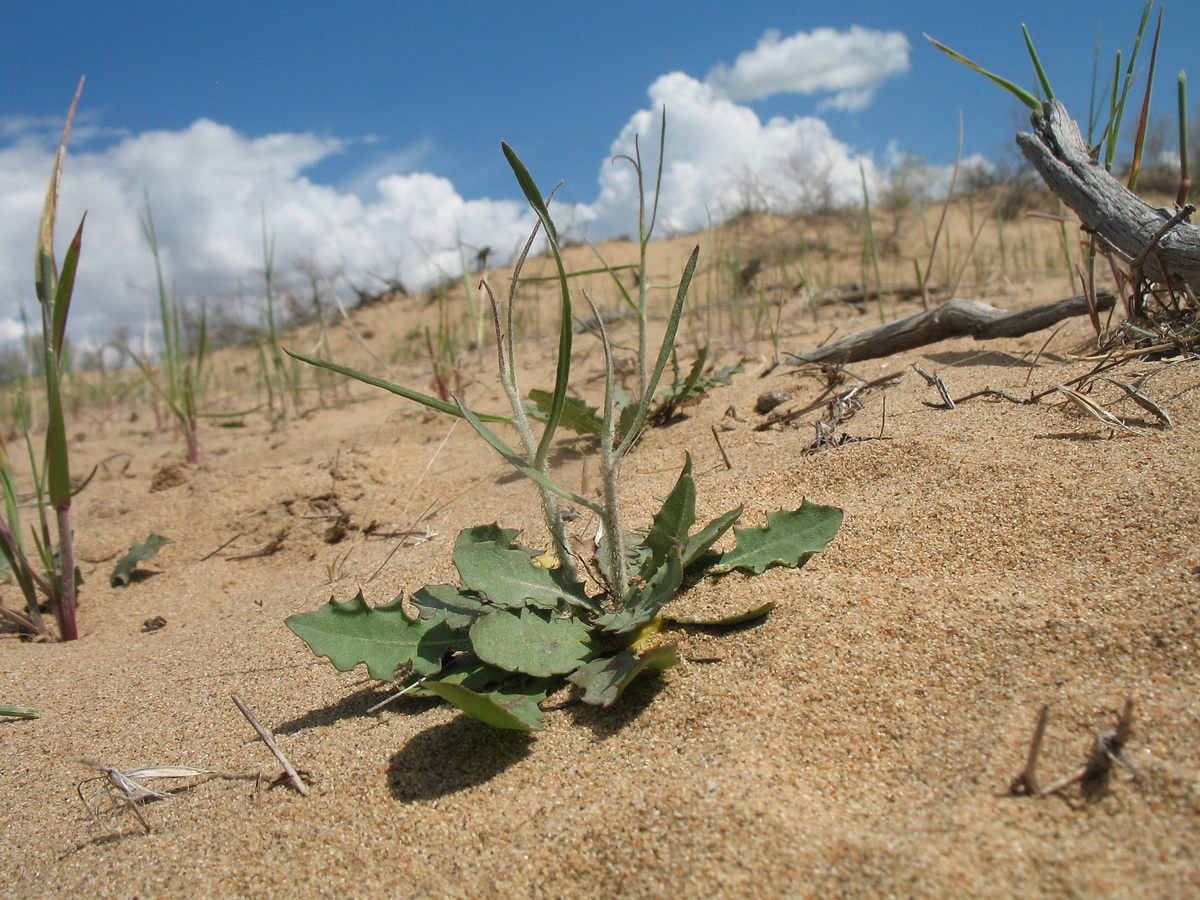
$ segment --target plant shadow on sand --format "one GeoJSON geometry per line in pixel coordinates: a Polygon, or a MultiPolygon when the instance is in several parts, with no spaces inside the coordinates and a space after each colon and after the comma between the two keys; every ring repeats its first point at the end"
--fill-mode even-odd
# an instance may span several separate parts
{"type": "Polygon", "coordinates": [[[573,725],[588,728],[597,742],[609,739],[635,720],[645,711],[667,684],[661,673],[653,673],[648,677],[638,679],[622,694],[620,703],[610,708],[602,708],[579,703],[572,706],[573,725]]]}
{"type": "MultiPolygon", "coordinates": [[[[328,706],[310,711],[298,717],[283,723],[274,729],[275,734],[291,734],[314,728],[329,727],[344,719],[370,719],[369,709],[394,694],[394,686],[374,682],[366,687],[328,706]]],[[[407,714],[418,714],[442,703],[438,698],[405,697],[399,703],[390,705],[393,710],[401,710],[407,714]]]]}
{"type": "Polygon", "coordinates": [[[413,737],[391,760],[388,767],[388,786],[395,798],[406,802],[435,799],[485,783],[526,757],[534,747],[535,739],[523,732],[498,730],[477,720],[460,715],[449,722],[428,729],[413,737]]]}

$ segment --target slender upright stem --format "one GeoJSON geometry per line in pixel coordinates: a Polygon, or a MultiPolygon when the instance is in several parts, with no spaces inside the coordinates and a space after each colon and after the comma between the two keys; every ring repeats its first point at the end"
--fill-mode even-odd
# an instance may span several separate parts
{"type": "Polygon", "coordinates": [[[57,522],[59,534],[62,573],[59,588],[59,620],[62,640],[67,641],[78,639],[76,611],[75,561],[71,525],[70,500],[56,508],[57,522]]]}
{"type": "MultiPolygon", "coordinates": [[[[524,449],[527,459],[545,475],[545,464],[538,465],[537,454],[538,444],[522,403],[516,369],[512,357],[511,330],[511,296],[510,301],[509,329],[507,333],[504,327],[500,304],[487,282],[483,281],[481,286],[487,294],[491,304],[498,348],[498,365],[501,382],[513,413],[513,424],[524,449]]],[[[564,573],[573,581],[579,580],[576,562],[559,506],[559,499],[554,493],[535,483],[542,504],[544,517],[564,573]]],[[[515,285],[520,270],[519,265],[513,277],[515,285]]]]}
{"type": "Polygon", "coordinates": [[[617,419],[615,368],[611,342],[598,308],[588,293],[584,290],[584,296],[591,307],[596,320],[605,359],[605,394],[603,420],[600,439],[603,521],[608,559],[609,592],[614,598],[623,598],[627,592],[629,584],[628,559],[619,501],[619,475],[622,459],[617,446],[617,419]]]}

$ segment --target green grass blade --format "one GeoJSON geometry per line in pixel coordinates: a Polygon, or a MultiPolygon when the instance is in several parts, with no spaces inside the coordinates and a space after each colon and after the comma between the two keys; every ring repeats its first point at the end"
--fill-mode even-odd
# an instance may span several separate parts
{"type": "Polygon", "coordinates": [[[570,372],[573,335],[571,302],[566,272],[561,256],[557,232],[538,187],[527,169],[509,145],[502,141],[502,150],[526,197],[542,224],[558,271],[560,287],[560,329],[555,383],[552,401],[543,433],[538,445],[535,464],[539,470],[543,468],[561,418],[567,395],[570,372]]]}
{"type": "Polygon", "coordinates": [[[63,272],[55,287],[53,300],[49,315],[51,330],[46,336],[46,391],[48,419],[46,440],[47,468],[47,491],[51,503],[57,510],[69,505],[71,495],[69,473],[69,459],[62,399],[61,381],[63,368],[66,318],[69,307],[81,245],[83,225],[82,221],[64,260],[63,272]]]}
{"type": "Polygon", "coordinates": [[[1045,96],[1045,100],[1054,100],[1054,94],[1049,81],[1033,43],[1031,36],[1026,26],[1022,23],[1022,30],[1024,38],[1035,72],[1045,96]]]}
{"type": "Polygon", "coordinates": [[[1135,189],[1141,166],[1147,128],[1153,82],[1156,66],[1158,45],[1162,26],[1162,11],[1160,7],[1159,16],[1152,46],[1149,68],[1147,74],[1146,87],[1134,143],[1133,153],[1128,184],[1130,191],[1135,189]]]}
{"type": "Polygon", "coordinates": [[[1180,71],[1177,86],[1180,171],[1180,182],[1176,200],[1177,204],[1181,207],[1186,203],[1191,185],[1188,164],[1188,130],[1186,74],[1180,71]]]}
{"type": "Polygon", "coordinates": [[[699,255],[699,245],[693,249],[686,265],[682,276],[655,367],[643,394],[639,399],[633,423],[616,451],[616,458],[619,459],[626,454],[643,429],[661,377],[673,350],[680,320],[697,264],[699,255]]]}
{"type": "Polygon", "coordinates": [[[929,36],[925,35],[928,40],[941,50],[952,58],[992,81],[1007,91],[1032,110],[1041,111],[1041,102],[1032,94],[1010,81],[983,68],[973,61],[929,36]]]}
{"type": "MultiPolygon", "coordinates": [[[[384,390],[437,411],[458,417],[461,416],[460,407],[453,403],[446,402],[422,393],[326,360],[320,359],[298,351],[284,348],[284,352],[298,361],[323,368],[384,390]]],[[[482,413],[476,413],[477,418],[486,422],[511,423],[510,419],[504,416],[482,413]]]]}
{"type": "Polygon", "coordinates": [[[74,283],[81,251],[83,229],[86,218],[86,212],[76,232],[65,256],[62,270],[55,289],[52,316],[52,331],[55,353],[61,366],[65,339],[66,323],[73,292],[74,283]]]}
{"type": "Polygon", "coordinates": [[[56,277],[53,245],[59,189],[62,169],[66,154],[68,140],[74,116],[84,83],[81,78],[67,115],[66,121],[56,156],[39,226],[37,262],[35,274],[36,291],[39,302],[47,309],[52,302],[56,277]]]}

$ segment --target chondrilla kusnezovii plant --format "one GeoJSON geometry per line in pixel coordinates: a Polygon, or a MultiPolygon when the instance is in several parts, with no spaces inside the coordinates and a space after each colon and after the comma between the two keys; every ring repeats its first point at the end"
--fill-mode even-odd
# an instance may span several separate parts
{"type": "MultiPolygon", "coordinates": [[[[715,621],[673,617],[664,607],[696,580],[738,570],[755,575],[777,566],[799,568],[833,539],[844,517],[841,510],[804,501],[799,509],[769,513],[766,527],[734,528],[743,510],[738,506],[696,530],[696,492],[690,456],[647,530],[630,533],[623,524],[619,497],[621,465],[653,413],[699,254],[698,246],[687,261],[656,358],[646,352],[646,267],[643,253],[637,300],[629,298],[640,326],[639,392],[623,403],[614,369],[613,347],[594,302],[584,293],[594,314],[607,368],[599,440],[600,500],[584,497],[554,480],[547,464],[556,433],[581,405],[568,392],[572,358],[572,301],[557,232],[543,194],[511,147],[502,143],[503,152],[538,220],[514,270],[506,305],[487,286],[497,337],[500,379],[512,411],[511,417],[474,412],[458,396],[447,402],[289,349],[294,358],[344,374],[463,420],[536,487],[559,566],[540,566],[534,559],[538,552],[517,543],[518,531],[490,524],[461,531],[452,556],[461,583],[429,585],[410,595],[415,617],[406,610],[403,597],[372,609],[361,595],[286,619],[290,629],[341,672],[365,663],[372,678],[401,682],[400,694],[437,695],[493,727],[528,731],[542,727],[541,703],[565,680],[579,689],[583,702],[608,708],[642,670],[666,670],[679,662],[676,648],[661,633],[673,624],[735,624],[768,614],[774,603],[715,621]],[[521,269],[540,228],[544,232],[558,272],[560,321],[554,391],[528,411],[522,402],[514,357],[513,321],[521,269]],[[581,559],[569,538],[560,503],[564,500],[595,513],[602,526],[592,559],[581,559]],[[491,426],[501,424],[516,430],[520,448],[509,445],[491,426]],[[737,541],[722,553],[713,548],[732,528],[737,541]],[[599,590],[591,590],[579,574],[585,568],[599,590]],[[537,436],[531,419],[543,427],[537,436]]],[[[653,226],[653,212],[647,224],[641,160],[635,144],[634,164],[642,199],[639,216],[644,247],[653,226]]],[[[654,206],[661,186],[662,136],[654,206]]]]}

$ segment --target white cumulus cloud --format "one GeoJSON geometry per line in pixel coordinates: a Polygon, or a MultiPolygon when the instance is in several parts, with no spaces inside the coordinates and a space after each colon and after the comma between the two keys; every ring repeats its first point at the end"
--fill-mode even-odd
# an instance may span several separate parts
{"type": "Polygon", "coordinates": [[[778,93],[789,92],[805,94],[832,93],[832,97],[822,102],[822,107],[856,111],[866,106],[881,83],[889,77],[908,69],[910,48],[907,38],[900,32],[885,32],[853,26],[845,31],[821,28],[784,38],[775,30],[765,32],[755,49],[741,53],[732,66],[719,65],[709,73],[707,81],[733,100],[759,100],[778,93]]]}
{"type": "MultiPolygon", "coordinates": [[[[827,123],[817,117],[772,118],[765,122],[750,108],[733,102],[713,86],[678,71],[661,77],[649,89],[650,108],[634,113],[611,148],[611,155],[633,155],[637,137],[648,182],[652,182],[656,166],[662,108],[666,108],[667,130],[659,224],[671,232],[689,232],[744,208],[787,210],[839,205],[861,201],[860,157],[850,147],[836,139],[827,123]]],[[[592,208],[594,230],[603,234],[636,233],[636,185],[632,166],[604,162],[600,171],[601,194],[592,208]]],[[[875,179],[875,168],[871,159],[862,159],[869,179],[875,179]]]]}
{"type": "MultiPolygon", "coordinates": [[[[261,290],[264,221],[279,272],[311,263],[327,274],[342,272],[354,285],[369,286],[376,275],[418,289],[461,270],[460,248],[494,248],[493,260],[506,259],[528,234],[534,219],[522,201],[464,197],[447,178],[418,168],[435,156],[423,142],[366,166],[354,180],[337,188],[310,180],[311,167],[346,148],[348,141],[305,133],[248,136],[204,118],[181,130],[128,134],[84,119],[94,139],[76,141],[64,171],[58,237],[60,254],[85,208],[88,216],[71,320],[73,338],[95,344],[108,339],[116,329],[156,320],[154,265],[141,228],[147,196],[153,213],[165,275],[182,298],[255,297],[261,290]]],[[[746,207],[786,210],[861,202],[860,164],[874,185],[876,165],[837,138],[824,120],[814,116],[762,118],[745,101],[782,91],[827,92],[833,105],[851,108],[866,102],[883,79],[907,67],[908,45],[902,35],[852,28],[844,33],[822,29],[785,38],[770,33],[729,68],[717,68],[705,81],[681,72],[666,73],[649,86],[647,108],[634,112],[609,148],[612,155],[632,155],[638,135],[647,177],[654,178],[662,108],[667,109],[667,142],[659,221],[664,233],[693,231],[746,207]]],[[[36,230],[57,137],[41,119],[0,119],[0,339],[12,333],[22,300],[32,317],[32,260],[36,230]]],[[[597,198],[590,204],[555,204],[561,232],[597,239],[636,233],[637,193],[632,167],[605,159],[599,170],[597,198]]]]}

